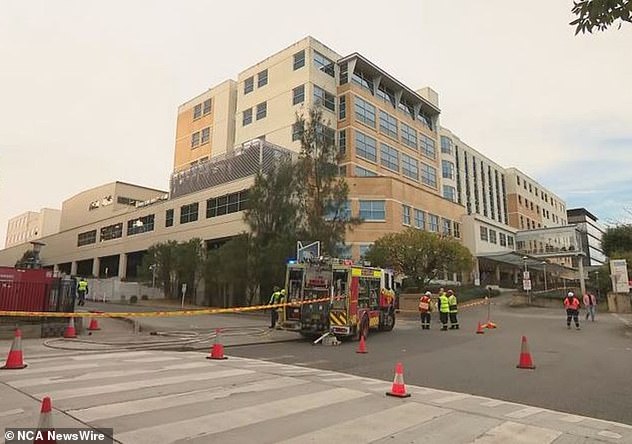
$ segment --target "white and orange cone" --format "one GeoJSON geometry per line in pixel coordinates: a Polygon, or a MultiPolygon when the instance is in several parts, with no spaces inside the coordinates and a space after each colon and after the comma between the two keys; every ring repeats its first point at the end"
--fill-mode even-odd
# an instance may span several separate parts
{"type": "Polygon", "coordinates": [[[5,364],[0,370],[23,369],[28,366],[23,362],[23,355],[21,341],[21,330],[18,328],[16,328],[13,342],[10,350],[5,364]]]}
{"type": "Polygon", "coordinates": [[[66,338],[76,338],[77,336],[73,317],[69,318],[69,323],[64,332],[63,337],[66,338]]]}
{"type": "Polygon", "coordinates": [[[56,443],[56,438],[49,436],[49,432],[54,432],[52,417],[52,403],[50,397],[44,397],[42,400],[40,417],[38,424],[37,431],[42,433],[41,439],[35,439],[33,443],[39,443],[52,444],[56,443]]]}
{"type": "Polygon", "coordinates": [[[386,392],[386,395],[395,397],[404,398],[412,396],[406,392],[406,389],[403,376],[403,363],[397,363],[395,370],[395,375],[391,390],[390,392],[386,392]]]}
{"type": "Polygon", "coordinates": [[[224,354],[224,348],[220,341],[221,329],[215,329],[215,339],[209,356],[207,356],[207,359],[218,360],[228,359],[224,354]]]}

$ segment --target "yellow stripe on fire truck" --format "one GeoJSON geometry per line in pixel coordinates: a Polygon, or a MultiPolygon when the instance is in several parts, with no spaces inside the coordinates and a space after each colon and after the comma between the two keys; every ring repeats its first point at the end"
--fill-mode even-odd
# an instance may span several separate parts
{"type": "Polygon", "coordinates": [[[330,323],[333,325],[347,325],[347,321],[345,313],[341,312],[335,312],[331,311],[329,316],[330,318],[330,323]]]}

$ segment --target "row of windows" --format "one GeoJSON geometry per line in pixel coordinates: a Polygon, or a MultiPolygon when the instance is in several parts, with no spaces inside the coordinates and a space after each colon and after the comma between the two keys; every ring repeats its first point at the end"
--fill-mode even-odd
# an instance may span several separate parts
{"type": "Polygon", "coordinates": [[[453,155],[453,151],[454,147],[452,139],[448,137],[442,135],[440,138],[441,140],[441,152],[446,154],[453,155]]]}
{"type": "MultiPolygon", "coordinates": [[[[380,155],[380,164],[388,169],[399,172],[401,167],[401,172],[407,177],[417,181],[421,180],[423,184],[436,188],[437,186],[437,178],[436,169],[422,162],[419,162],[414,158],[404,153],[401,153],[394,148],[384,143],[381,143],[380,155]]],[[[359,131],[355,131],[355,138],[356,156],[377,163],[377,140],[359,131]]]]}
{"type": "MultiPolygon", "coordinates": [[[[557,210],[561,211],[561,212],[565,211],[564,206],[562,203],[555,200],[542,190],[539,191],[537,187],[528,182],[523,177],[522,184],[524,189],[538,197],[545,202],[550,204],[557,210]]],[[[516,177],[517,185],[520,186],[521,184],[521,178],[517,175],[516,177]]]]}
{"type": "MultiPolygon", "coordinates": [[[[256,106],[256,120],[261,120],[267,116],[267,102],[262,102],[256,106]]],[[[243,111],[242,120],[242,126],[247,126],[253,122],[253,107],[243,111]]]]}
{"type": "Polygon", "coordinates": [[[461,238],[460,227],[460,223],[445,218],[441,218],[435,214],[429,213],[419,209],[413,208],[411,206],[403,204],[402,207],[402,224],[408,226],[412,226],[418,229],[423,230],[440,233],[447,236],[453,236],[456,238],[461,238]]]}
{"type": "Polygon", "coordinates": [[[489,242],[493,244],[500,244],[500,246],[514,248],[514,240],[513,236],[500,232],[497,233],[497,231],[493,229],[482,226],[480,228],[480,239],[483,241],[489,242]]]}
{"type": "Polygon", "coordinates": [[[528,218],[526,218],[522,215],[520,215],[520,228],[523,229],[533,229],[540,228],[542,227],[541,223],[537,223],[537,222],[528,218]]]}
{"type": "Polygon", "coordinates": [[[314,102],[325,107],[335,113],[335,97],[334,95],[315,85],[314,86],[314,102]]]}
{"type": "MultiPolygon", "coordinates": [[[[398,141],[398,126],[401,126],[401,142],[406,145],[416,150],[420,149],[421,153],[427,157],[434,159],[436,155],[435,148],[435,140],[421,133],[418,134],[416,130],[403,122],[399,122],[396,118],[383,110],[379,110],[379,129],[380,133],[384,134],[398,141]]],[[[354,96],[354,107],[356,120],[372,128],[376,128],[376,107],[372,104],[358,96],[354,96]]],[[[340,119],[345,118],[340,115],[340,119]]]]}
{"type": "Polygon", "coordinates": [[[211,112],[211,109],[212,99],[209,98],[202,103],[195,105],[193,115],[193,119],[195,120],[203,116],[205,116],[211,112]]]}
{"type": "Polygon", "coordinates": [[[203,129],[192,134],[191,139],[191,148],[195,148],[201,145],[208,143],[210,139],[210,127],[208,127],[203,129]]]}
{"type": "MultiPolygon", "coordinates": [[[[262,87],[268,84],[268,70],[266,69],[257,74],[257,87],[262,87]]],[[[250,76],[249,78],[245,79],[244,84],[244,95],[254,91],[254,76],[250,76]]]]}

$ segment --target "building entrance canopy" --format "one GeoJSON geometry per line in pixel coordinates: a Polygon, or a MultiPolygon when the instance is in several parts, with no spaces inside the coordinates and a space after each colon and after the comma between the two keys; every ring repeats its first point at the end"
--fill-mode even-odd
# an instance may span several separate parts
{"type": "Polygon", "coordinates": [[[526,266],[529,270],[536,270],[551,273],[556,273],[567,279],[579,279],[579,274],[577,270],[553,263],[543,261],[542,257],[537,257],[526,255],[513,251],[511,252],[505,252],[481,254],[477,255],[477,257],[514,266],[521,269],[526,266]]]}

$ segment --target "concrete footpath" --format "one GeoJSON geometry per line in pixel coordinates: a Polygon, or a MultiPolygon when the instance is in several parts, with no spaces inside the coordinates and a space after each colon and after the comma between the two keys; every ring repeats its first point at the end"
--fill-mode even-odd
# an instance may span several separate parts
{"type": "Polygon", "coordinates": [[[0,372],[0,428],[37,426],[40,401],[45,395],[53,398],[53,427],[105,427],[114,429],[114,439],[119,443],[148,444],[188,441],[194,443],[300,443],[323,442],[359,443],[475,443],[480,444],[507,443],[560,444],[583,443],[632,443],[632,426],[468,394],[439,390],[418,386],[407,386],[411,397],[406,399],[386,397],[392,382],[306,367],[231,356],[226,360],[208,361],[203,354],[194,352],[136,351],[132,352],[31,359],[28,369],[0,372]]]}

